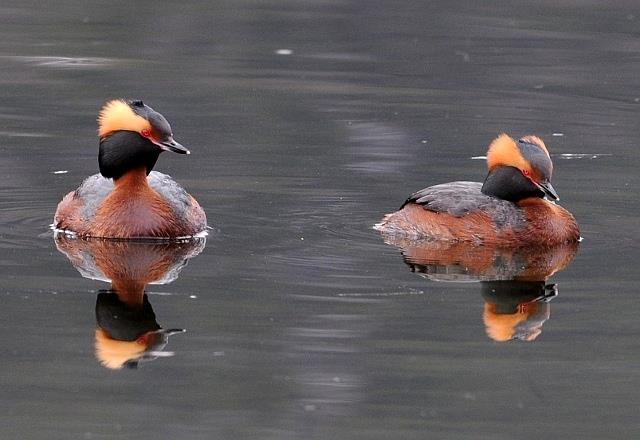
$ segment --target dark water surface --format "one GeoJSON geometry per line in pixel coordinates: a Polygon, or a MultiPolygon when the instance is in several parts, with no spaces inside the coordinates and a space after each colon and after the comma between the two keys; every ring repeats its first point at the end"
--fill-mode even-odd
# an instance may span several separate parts
{"type": "Polygon", "coordinates": [[[636,2],[556,1],[237,1],[210,2],[67,2],[4,1],[0,6],[0,253],[1,266],[0,433],[2,439],[388,439],[637,438],[640,434],[640,368],[638,302],[639,188],[640,20],[636,2]],[[176,139],[192,150],[192,156],[162,155],[155,169],[171,174],[199,200],[214,227],[201,254],[191,259],[174,283],[148,286],[148,300],[161,327],[187,329],[171,338],[163,351],[176,354],[141,363],[137,369],[108,369],[95,358],[96,302],[104,282],[83,278],[56,246],[48,228],[59,199],[97,169],[96,113],[105,100],[116,97],[142,98],[171,121],[176,139]],[[554,186],[581,226],[584,240],[572,264],[547,281],[556,284],[557,296],[536,314],[541,333],[532,341],[495,342],[487,332],[486,284],[434,281],[452,277],[413,274],[396,247],[387,244],[370,227],[414,190],[443,181],[484,179],[485,164],[470,157],[483,155],[489,141],[503,130],[517,136],[534,132],[544,138],[555,162],[554,186]]]}

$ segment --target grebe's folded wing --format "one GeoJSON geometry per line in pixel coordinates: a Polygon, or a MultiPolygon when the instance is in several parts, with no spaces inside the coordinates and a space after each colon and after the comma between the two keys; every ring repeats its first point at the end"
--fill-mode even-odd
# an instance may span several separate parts
{"type": "Polygon", "coordinates": [[[183,210],[190,202],[190,198],[185,189],[168,175],[157,171],[152,171],[148,176],[148,182],[150,186],[162,196],[172,205],[174,209],[183,210]]]}
{"type": "Polygon", "coordinates": [[[108,179],[99,174],[94,174],[94,175],[87,177],[74,193],[74,198],[78,198],[83,201],[83,205],[81,213],[82,218],[87,219],[91,218],[104,199],[112,192],[115,186],[112,179],[108,179]]]}
{"type": "Polygon", "coordinates": [[[207,227],[206,215],[196,200],[179,184],[168,175],[157,171],[152,171],[148,177],[149,185],[163,197],[167,201],[174,211],[178,218],[186,218],[193,222],[201,232],[207,227]]]}
{"type": "Polygon", "coordinates": [[[417,204],[429,211],[451,215],[457,217],[461,217],[471,212],[482,212],[490,216],[495,223],[501,227],[519,223],[524,219],[521,209],[514,203],[481,193],[482,183],[476,182],[458,181],[433,186],[423,189],[411,195],[402,206],[409,204],[417,204]]]}
{"type": "Polygon", "coordinates": [[[482,205],[488,203],[488,199],[492,198],[481,193],[482,184],[478,182],[457,181],[428,187],[414,193],[405,201],[402,207],[410,203],[421,205],[427,210],[435,212],[442,212],[456,216],[461,216],[470,211],[479,209],[482,205]]]}

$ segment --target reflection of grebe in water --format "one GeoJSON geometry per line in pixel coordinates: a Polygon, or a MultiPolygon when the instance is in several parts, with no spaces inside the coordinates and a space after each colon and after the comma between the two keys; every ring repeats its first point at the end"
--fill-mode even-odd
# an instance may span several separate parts
{"type": "Polygon", "coordinates": [[[97,327],[95,336],[96,340],[96,356],[104,366],[113,369],[118,369],[124,366],[132,368],[137,367],[139,362],[173,355],[172,352],[161,351],[167,343],[170,335],[185,331],[181,329],[162,329],[156,320],[153,310],[146,294],[143,295],[142,304],[131,305],[121,301],[117,291],[108,290],[99,292],[96,303],[96,315],[97,327]]]}
{"type": "Polygon", "coordinates": [[[146,284],[165,284],[175,280],[188,259],[198,255],[204,247],[205,239],[197,239],[181,242],[144,242],[70,239],[58,234],[56,238],[56,247],[68,257],[74,266],[85,277],[110,282],[112,289],[99,291],[96,303],[96,313],[97,327],[95,337],[96,355],[102,365],[109,368],[136,367],[140,361],[152,360],[158,357],[172,356],[171,352],[162,351],[171,335],[183,329],[162,329],[158,323],[145,291],[146,284]]]}
{"type": "Polygon", "coordinates": [[[547,284],[543,281],[513,281],[482,281],[482,296],[485,301],[483,318],[487,334],[492,339],[498,342],[502,342],[514,339],[525,341],[534,341],[542,331],[542,325],[550,318],[550,300],[557,295],[557,288],[555,284],[547,284]]]}
{"type": "Polygon", "coordinates": [[[545,283],[550,276],[568,266],[577,252],[578,243],[570,243],[553,247],[535,248],[503,249],[489,246],[474,246],[467,243],[448,243],[429,241],[417,241],[404,238],[387,237],[387,242],[401,248],[405,263],[415,272],[431,280],[462,282],[480,281],[482,296],[485,302],[483,317],[487,334],[492,339],[500,342],[515,339],[526,341],[534,341],[542,331],[542,326],[550,315],[549,301],[557,295],[557,285],[545,283]]]}

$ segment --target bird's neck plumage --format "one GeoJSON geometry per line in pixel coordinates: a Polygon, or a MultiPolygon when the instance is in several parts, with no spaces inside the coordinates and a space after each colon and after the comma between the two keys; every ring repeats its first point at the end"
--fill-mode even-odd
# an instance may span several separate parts
{"type": "Polygon", "coordinates": [[[527,198],[534,197],[543,198],[544,194],[539,188],[523,175],[519,169],[509,166],[498,166],[489,171],[481,190],[484,194],[506,200],[514,203],[527,198]]]}
{"type": "Polygon", "coordinates": [[[147,174],[152,170],[160,154],[160,150],[152,143],[135,132],[127,131],[117,131],[101,139],[98,159],[100,172],[104,177],[118,179],[130,171],[141,167],[145,168],[147,174]]]}
{"type": "Polygon", "coordinates": [[[143,166],[130,170],[118,178],[114,179],[114,183],[117,190],[121,191],[125,190],[129,192],[135,192],[151,190],[151,187],[148,185],[146,167],[143,166]]]}

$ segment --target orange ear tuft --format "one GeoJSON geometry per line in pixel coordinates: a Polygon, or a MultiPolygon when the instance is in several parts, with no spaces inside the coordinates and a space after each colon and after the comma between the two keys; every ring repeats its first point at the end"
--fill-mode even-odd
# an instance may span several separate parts
{"type": "Polygon", "coordinates": [[[511,340],[514,336],[517,325],[527,318],[520,313],[508,314],[499,314],[495,312],[495,306],[485,303],[483,318],[486,332],[488,337],[497,342],[505,342],[511,340]]]}
{"type": "Polygon", "coordinates": [[[497,138],[493,140],[489,147],[487,154],[487,163],[489,171],[498,166],[512,166],[522,170],[525,169],[530,169],[530,165],[528,163],[522,156],[514,140],[506,134],[502,133],[497,138]]]}
{"type": "Polygon", "coordinates": [[[95,352],[97,358],[103,366],[112,369],[121,369],[127,361],[139,358],[146,350],[146,346],[140,344],[136,341],[121,341],[113,339],[102,329],[98,328],[95,333],[95,352]]]}
{"type": "Polygon", "coordinates": [[[101,138],[115,131],[130,131],[141,132],[142,130],[151,128],[150,123],[144,118],[135,113],[127,103],[121,99],[115,99],[107,102],[100,111],[98,118],[98,133],[101,138]]]}

